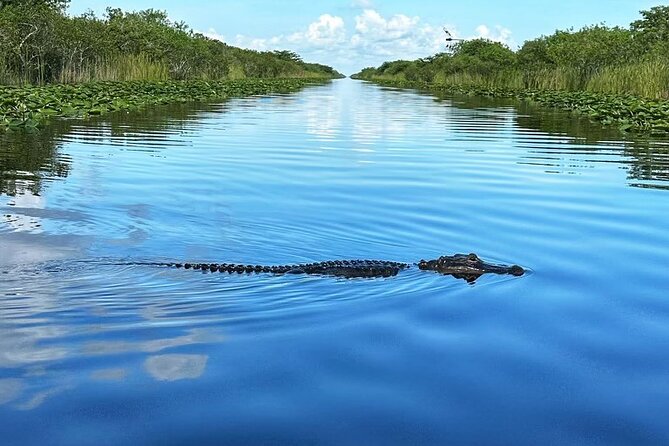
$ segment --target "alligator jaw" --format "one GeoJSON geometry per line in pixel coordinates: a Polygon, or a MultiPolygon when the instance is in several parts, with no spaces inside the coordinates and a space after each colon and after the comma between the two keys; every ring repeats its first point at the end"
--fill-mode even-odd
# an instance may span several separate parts
{"type": "Polygon", "coordinates": [[[506,275],[521,276],[525,274],[525,270],[521,267],[517,265],[510,266],[491,264],[482,260],[475,254],[458,254],[451,256],[443,256],[435,260],[421,260],[418,264],[419,269],[429,271],[434,271],[444,275],[450,275],[458,279],[463,279],[472,284],[483,275],[488,273],[506,275]]]}

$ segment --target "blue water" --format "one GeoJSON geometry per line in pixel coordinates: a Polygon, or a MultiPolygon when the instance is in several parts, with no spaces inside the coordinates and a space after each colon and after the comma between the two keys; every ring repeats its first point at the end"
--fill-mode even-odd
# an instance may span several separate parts
{"type": "Polygon", "coordinates": [[[526,104],[394,90],[344,79],[293,94],[237,99],[221,104],[178,105],[88,121],[60,121],[37,133],[0,135],[0,438],[3,445],[238,444],[514,444],[669,445],[669,142],[628,138],[565,113],[536,109],[526,104]],[[203,261],[281,264],[344,258],[410,261],[472,251],[489,261],[520,264],[532,270],[525,278],[483,277],[474,284],[412,269],[390,279],[350,280],[308,276],[229,275],[116,264],[125,261],[203,261]]]}

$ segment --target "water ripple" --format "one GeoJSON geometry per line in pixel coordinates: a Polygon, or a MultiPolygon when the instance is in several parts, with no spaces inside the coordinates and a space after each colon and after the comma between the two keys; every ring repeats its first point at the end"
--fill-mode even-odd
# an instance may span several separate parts
{"type": "Polygon", "coordinates": [[[60,121],[36,133],[6,133],[0,137],[0,435],[21,444],[134,443],[489,443],[663,444],[669,440],[665,417],[669,404],[668,372],[669,312],[667,266],[669,262],[669,143],[622,135],[567,114],[512,101],[446,96],[392,89],[346,80],[292,94],[238,99],[219,104],[181,104],[81,121],[60,121]],[[475,284],[412,269],[390,279],[348,280],[312,276],[226,275],[122,263],[192,261],[282,264],[351,258],[411,261],[472,250],[492,262],[521,264],[532,271],[523,278],[484,277],[475,284]]]}

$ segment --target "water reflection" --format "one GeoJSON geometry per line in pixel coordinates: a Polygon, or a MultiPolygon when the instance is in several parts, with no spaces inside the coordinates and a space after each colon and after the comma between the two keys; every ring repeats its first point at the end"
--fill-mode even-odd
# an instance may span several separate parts
{"type": "Polygon", "coordinates": [[[109,369],[105,369],[97,370],[91,373],[91,379],[95,381],[110,382],[119,382],[124,380],[127,378],[129,371],[123,368],[113,368],[109,369]]]}
{"type": "Polygon", "coordinates": [[[0,405],[8,403],[18,398],[23,390],[24,384],[22,380],[18,379],[13,379],[0,379],[0,405]]]}
{"type": "Polygon", "coordinates": [[[60,386],[36,392],[25,401],[17,404],[16,409],[23,411],[28,411],[33,410],[41,406],[48,399],[70,390],[71,390],[75,387],[72,385],[62,385],[60,386]]]}
{"type": "Polygon", "coordinates": [[[122,341],[108,341],[92,342],[86,343],[83,347],[83,353],[86,355],[108,355],[129,353],[136,352],[147,352],[152,353],[173,348],[213,342],[219,342],[224,339],[220,336],[214,335],[211,331],[200,329],[191,329],[185,335],[172,338],[151,340],[138,342],[122,341]]]}
{"type": "Polygon", "coordinates": [[[202,355],[169,354],[169,355],[152,356],[146,359],[144,363],[144,367],[149,374],[158,381],[175,381],[189,379],[196,379],[202,376],[206,367],[208,356],[202,355]]]}
{"type": "Polygon", "coordinates": [[[225,104],[212,105],[208,104],[184,103],[152,107],[129,115],[122,113],[115,113],[84,122],[73,120],[54,120],[44,127],[34,131],[9,131],[0,134],[0,195],[16,196],[23,195],[39,196],[48,181],[65,179],[70,174],[72,161],[67,153],[61,153],[62,146],[70,141],[79,141],[91,144],[107,143],[149,149],[161,148],[161,144],[169,140],[171,145],[178,141],[175,135],[187,131],[191,124],[198,121],[204,113],[213,109],[219,112],[225,111],[225,104]]]}
{"type": "MultiPolygon", "coordinates": [[[[499,133],[501,122],[495,128],[494,123],[507,116],[517,128],[533,131],[525,136],[521,133],[516,136],[515,146],[528,150],[525,164],[546,167],[545,173],[559,173],[574,174],[584,167],[592,167],[598,163],[616,163],[628,171],[629,186],[635,187],[667,189],[669,181],[669,143],[663,140],[630,135],[622,135],[615,127],[607,127],[570,113],[543,108],[529,103],[506,99],[497,99],[482,97],[439,95],[438,101],[449,101],[456,108],[472,110],[477,119],[476,124],[473,128],[476,133],[485,133],[486,129],[499,133]],[[480,118],[493,123],[490,127],[486,126],[481,127],[480,118]],[[589,152],[603,157],[597,159],[585,157],[589,152]],[[541,144],[542,135],[555,138],[541,144]],[[499,113],[503,109],[510,110],[509,114],[499,113]]],[[[473,130],[465,126],[464,130],[473,130]]]]}
{"type": "Polygon", "coordinates": [[[104,301],[104,287],[99,280],[88,274],[97,274],[92,270],[78,270],[77,284],[64,284],[61,274],[69,275],[77,272],[72,269],[67,271],[37,272],[28,279],[24,270],[21,279],[12,279],[11,273],[3,282],[0,309],[0,404],[19,411],[29,411],[41,407],[46,401],[63,394],[70,394],[90,382],[121,383],[138,372],[152,380],[169,382],[200,377],[206,369],[208,354],[159,353],[177,349],[191,349],[197,346],[220,343],[224,340],[218,329],[200,328],[161,330],[156,328],[180,324],[180,318],[165,311],[155,311],[150,308],[185,306],[184,311],[191,311],[189,305],[174,297],[150,303],[137,300],[132,294],[142,293],[141,288],[150,286],[150,281],[140,286],[136,280],[123,284],[112,274],[108,275],[111,289],[128,296],[125,304],[118,295],[113,295],[107,306],[104,301]],[[82,360],[87,362],[92,370],[87,377],[75,377],[76,365],[82,360]],[[93,282],[98,283],[99,295],[94,302],[86,301],[93,282]],[[119,320],[119,309],[125,316],[119,320]]]}
{"type": "MultiPolygon", "coordinates": [[[[33,210],[41,210],[45,209],[46,205],[45,199],[40,195],[36,195],[29,189],[18,188],[17,190],[22,190],[22,192],[16,195],[9,204],[15,209],[20,210],[20,212],[9,213],[2,215],[7,227],[14,232],[25,232],[38,233],[42,232],[42,221],[37,212],[30,212],[33,210]]],[[[33,187],[35,185],[28,185],[25,180],[16,180],[15,187],[22,183],[29,187],[33,187]]]]}
{"type": "MultiPolygon", "coordinates": [[[[85,123],[67,120],[55,120],[37,132],[6,132],[0,135],[0,195],[32,197],[32,201],[37,201],[47,183],[56,180],[64,180],[70,174],[72,161],[66,153],[60,153],[64,143],[75,141],[91,144],[110,144],[150,153],[158,153],[164,146],[189,145],[189,135],[194,133],[202,123],[204,117],[227,112],[231,104],[184,103],[149,108],[140,112],[111,114],[85,123]]],[[[448,102],[458,109],[471,111],[470,120],[457,120],[454,139],[459,132],[467,132],[466,140],[496,139],[512,125],[522,129],[536,131],[533,136],[543,135],[564,137],[571,147],[552,144],[542,148],[534,147],[527,163],[547,166],[547,173],[557,172],[554,168],[570,163],[563,157],[580,146],[588,151],[611,150],[612,145],[619,146],[625,159],[617,161],[627,166],[631,186],[666,189],[665,182],[669,182],[669,145],[658,140],[630,137],[624,139],[616,129],[605,127],[560,111],[549,110],[513,100],[478,97],[441,95],[436,100],[448,102]],[[601,141],[607,142],[606,149],[600,146],[601,141]],[[542,164],[542,159],[559,163],[547,162],[542,164]]],[[[407,132],[406,125],[412,125],[411,116],[405,116],[386,102],[375,102],[368,104],[368,109],[356,107],[352,110],[344,103],[345,97],[332,97],[332,92],[309,96],[303,103],[307,131],[325,142],[334,140],[342,132],[345,117],[351,112],[352,138],[360,145],[353,150],[363,151],[373,150],[372,145],[381,138],[396,135],[398,139],[407,132]],[[379,129],[377,115],[389,115],[379,129]],[[322,101],[329,103],[323,116],[322,101]]],[[[277,106],[288,106],[296,97],[286,95],[275,98],[277,106]]],[[[411,96],[411,93],[389,89],[381,89],[396,94],[411,96]]],[[[240,100],[243,107],[263,99],[240,100]]],[[[526,143],[536,144],[536,140],[516,142],[518,146],[527,148],[526,143]]],[[[9,205],[21,207],[26,203],[8,200],[9,205]]],[[[18,221],[22,228],[31,227],[24,221],[18,221]]],[[[580,158],[579,162],[589,162],[580,158]]]]}
{"type": "Polygon", "coordinates": [[[67,177],[71,169],[71,162],[67,156],[59,153],[62,144],[61,137],[73,128],[69,121],[55,121],[54,123],[38,131],[29,132],[23,131],[16,131],[0,132],[0,195],[6,195],[13,196],[27,194],[36,196],[41,194],[45,181],[52,179],[63,179],[67,177]]]}
{"type": "MultiPolygon", "coordinates": [[[[628,187],[628,183],[662,186],[665,166],[658,141],[620,140],[567,115],[523,108],[522,104],[433,97],[345,81],[284,97],[241,99],[221,105],[187,106],[173,118],[164,110],[75,124],[56,139],[54,159],[70,164],[66,179],[36,167],[42,186],[20,177],[4,188],[23,192],[0,197],[0,275],[0,436],[20,444],[133,443],[270,443],[277,438],[341,444],[375,442],[465,443],[481,429],[480,414],[491,414],[485,427],[505,444],[522,437],[549,444],[559,438],[577,444],[585,436],[616,444],[598,435],[624,420],[629,432],[666,433],[666,384],[656,377],[666,375],[669,310],[666,298],[669,194],[628,187]],[[449,253],[473,251],[498,263],[519,263],[535,272],[519,280],[484,280],[473,287],[452,278],[411,270],[389,280],[351,281],[295,276],[224,275],[136,265],[124,261],[227,261],[279,264],[354,257],[413,261],[449,253]],[[513,420],[524,419],[520,433],[513,420]]],[[[629,436],[630,444],[644,443],[642,434],[629,436]]]]}

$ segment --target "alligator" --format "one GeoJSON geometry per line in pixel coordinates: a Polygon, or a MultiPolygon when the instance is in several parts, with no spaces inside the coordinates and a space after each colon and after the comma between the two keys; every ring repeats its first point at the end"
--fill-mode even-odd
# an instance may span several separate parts
{"type": "Polygon", "coordinates": [[[417,266],[419,270],[436,272],[443,275],[447,275],[473,283],[483,275],[489,273],[503,275],[521,276],[526,273],[525,269],[517,265],[508,266],[488,263],[482,260],[475,254],[457,254],[452,256],[443,256],[435,260],[422,260],[413,264],[380,260],[338,260],[315,263],[271,266],[238,264],[232,263],[154,263],[150,265],[169,267],[215,273],[216,272],[232,274],[255,273],[263,273],[279,275],[286,274],[300,274],[317,275],[351,279],[356,278],[381,278],[397,276],[401,271],[417,266]]]}

